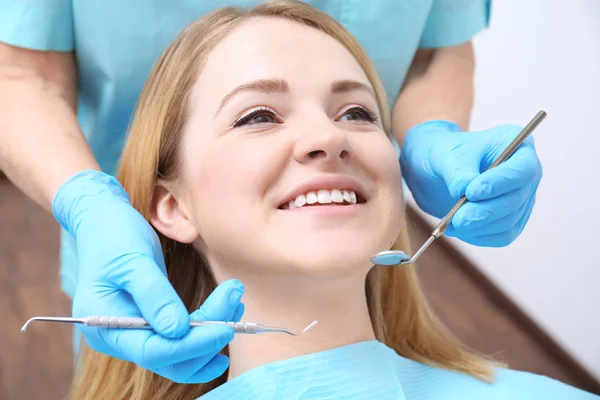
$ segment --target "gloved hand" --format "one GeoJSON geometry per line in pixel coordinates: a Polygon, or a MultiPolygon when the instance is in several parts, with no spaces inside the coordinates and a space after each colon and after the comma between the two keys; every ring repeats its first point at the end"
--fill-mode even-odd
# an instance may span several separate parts
{"type": "Polygon", "coordinates": [[[510,244],[520,235],[530,217],[535,201],[535,195],[542,176],[542,167],[536,153],[533,138],[529,137],[508,160],[489,171],[484,172],[505,149],[521,130],[519,126],[505,125],[478,132],[462,132],[456,124],[446,121],[429,121],[415,126],[408,131],[401,152],[400,161],[404,178],[419,207],[429,214],[438,218],[445,216],[461,196],[465,195],[469,201],[456,212],[445,234],[477,246],[500,247],[510,244]]]}
{"type": "Polygon", "coordinates": [[[232,280],[220,284],[200,308],[189,315],[183,303],[167,279],[164,261],[158,237],[146,220],[130,205],[128,196],[116,179],[100,172],[83,171],[71,178],[60,187],[53,201],[53,212],[57,220],[76,239],[79,270],[77,286],[73,302],[73,316],[80,317],[93,315],[111,316],[144,317],[155,330],[128,330],[85,327],[81,328],[88,345],[95,350],[117,358],[133,362],[162,376],[179,383],[202,383],[210,381],[223,374],[229,363],[228,357],[217,353],[232,340],[234,333],[232,327],[217,325],[189,328],[190,318],[208,320],[239,321],[244,311],[244,306],[240,301],[244,288],[240,281],[232,280]]]}

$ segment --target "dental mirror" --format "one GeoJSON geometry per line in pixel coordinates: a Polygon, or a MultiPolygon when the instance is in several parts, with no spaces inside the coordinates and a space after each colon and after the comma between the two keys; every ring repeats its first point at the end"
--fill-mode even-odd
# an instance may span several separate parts
{"type": "MultiPolygon", "coordinates": [[[[386,266],[403,265],[414,263],[419,256],[429,247],[432,242],[443,234],[450,224],[453,217],[460,207],[469,201],[466,197],[462,196],[459,200],[443,219],[438,224],[428,239],[411,258],[404,251],[396,250],[389,250],[380,252],[373,256],[371,260],[376,265],[386,266]]],[[[494,168],[508,159],[521,145],[525,140],[548,114],[541,109],[513,140],[507,147],[488,168],[486,171],[494,168]]]]}
{"type": "Polygon", "coordinates": [[[395,250],[389,250],[387,251],[383,251],[378,253],[372,258],[372,262],[377,265],[386,266],[400,265],[409,264],[406,262],[410,260],[410,258],[406,252],[395,250]]]}

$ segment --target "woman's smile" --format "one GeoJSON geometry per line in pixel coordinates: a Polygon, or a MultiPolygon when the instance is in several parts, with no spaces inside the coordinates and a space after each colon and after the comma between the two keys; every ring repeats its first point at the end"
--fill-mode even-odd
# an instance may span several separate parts
{"type": "Polygon", "coordinates": [[[313,179],[297,186],[280,204],[278,208],[281,210],[292,211],[304,211],[318,208],[319,209],[327,208],[330,213],[333,209],[342,208],[349,208],[346,212],[359,207],[351,207],[367,202],[367,192],[358,180],[345,176],[324,176],[319,178],[313,179]]]}
{"type": "Polygon", "coordinates": [[[337,189],[329,190],[322,189],[317,191],[311,191],[305,194],[298,195],[294,200],[292,200],[288,203],[283,204],[280,208],[284,210],[291,210],[306,207],[327,205],[328,206],[337,206],[357,204],[358,199],[356,193],[351,190],[339,190],[337,189]]]}

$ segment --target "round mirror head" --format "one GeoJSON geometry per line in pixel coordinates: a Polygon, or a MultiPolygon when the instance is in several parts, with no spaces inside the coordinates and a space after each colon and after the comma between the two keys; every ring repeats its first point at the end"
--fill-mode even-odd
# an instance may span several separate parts
{"type": "Polygon", "coordinates": [[[411,259],[409,255],[402,251],[396,250],[390,250],[384,251],[378,253],[372,257],[372,262],[377,265],[386,266],[392,266],[397,265],[404,264],[411,259]]]}

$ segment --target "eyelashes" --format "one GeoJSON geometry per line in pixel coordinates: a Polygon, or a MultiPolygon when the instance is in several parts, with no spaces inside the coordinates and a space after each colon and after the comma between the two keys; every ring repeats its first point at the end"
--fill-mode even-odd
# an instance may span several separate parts
{"type": "MultiPolygon", "coordinates": [[[[239,117],[232,126],[234,128],[249,125],[256,125],[268,123],[281,123],[282,121],[270,107],[264,106],[260,106],[239,117]]],[[[354,106],[347,109],[338,120],[353,122],[359,122],[376,123],[379,119],[378,114],[363,106],[354,106]],[[343,119],[346,117],[351,117],[348,119],[343,119]]]]}
{"type": "MultiPolygon", "coordinates": [[[[374,112],[365,107],[360,106],[356,106],[346,110],[342,117],[353,114],[359,116],[368,122],[373,123],[378,122],[378,115],[374,112]]],[[[356,121],[356,119],[350,119],[350,121],[356,121]]]]}
{"type": "Polygon", "coordinates": [[[274,122],[275,118],[275,112],[267,106],[261,106],[243,115],[236,120],[233,125],[234,128],[245,125],[253,125],[263,123],[271,123],[265,120],[271,118],[274,122]]]}

